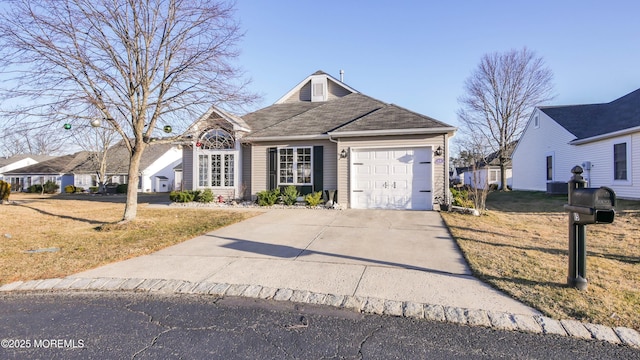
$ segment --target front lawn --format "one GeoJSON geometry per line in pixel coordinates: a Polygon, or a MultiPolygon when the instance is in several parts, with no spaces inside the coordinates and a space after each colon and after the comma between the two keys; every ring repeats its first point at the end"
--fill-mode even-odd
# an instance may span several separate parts
{"type": "Polygon", "coordinates": [[[139,204],[137,221],[124,225],[114,224],[122,218],[124,207],[123,201],[111,201],[106,197],[93,199],[88,195],[80,197],[66,197],[62,195],[40,195],[15,193],[10,196],[10,205],[0,205],[0,281],[0,285],[20,280],[26,280],[62,277],[113,262],[151,253],[156,251],[253,216],[257,212],[185,208],[175,209],[150,209],[147,204],[139,204]]]}
{"type": "Polygon", "coordinates": [[[613,224],[587,225],[587,278],[589,283],[587,292],[566,287],[568,271],[568,216],[561,206],[566,203],[566,197],[551,196],[538,192],[515,192],[492,192],[487,198],[487,213],[478,217],[453,213],[441,213],[474,272],[475,275],[497,288],[555,318],[569,318],[611,326],[625,326],[640,330],[640,245],[640,202],[620,200],[616,209],[617,213],[613,224]]]}

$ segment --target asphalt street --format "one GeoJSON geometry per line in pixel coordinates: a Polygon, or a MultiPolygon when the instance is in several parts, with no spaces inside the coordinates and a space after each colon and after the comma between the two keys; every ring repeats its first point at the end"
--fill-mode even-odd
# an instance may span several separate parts
{"type": "Polygon", "coordinates": [[[36,292],[32,293],[8,293],[0,296],[0,337],[2,341],[0,359],[44,358],[49,359],[176,359],[180,358],[269,359],[317,359],[326,358],[359,359],[482,359],[496,358],[519,359],[640,359],[640,350],[599,341],[589,341],[566,337],[515,332],[397,317],[364,314],[322,306],[229,297],[221,299],[211,296],[143,294],[122,292],[106,293],[57,293],[36,292]]]}

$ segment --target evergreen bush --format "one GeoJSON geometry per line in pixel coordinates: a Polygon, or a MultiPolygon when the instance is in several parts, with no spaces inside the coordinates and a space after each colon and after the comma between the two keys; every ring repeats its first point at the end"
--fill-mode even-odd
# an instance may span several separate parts
{"type": "Polygon", "coordinates": [[[7,202],[11,193],[11,185],[7,182],[0,180],[0,203],[7,202]]]}
{"type": "Polygon", "coordinates": [[[322,195],[322,191],[318,191],[318,192],[307,194],[304,199],[307,205],[313,207],[318,206],[322,201],[323,200],[322,195]]]}
{"type": "Polygon", "coordinates": [[[276,188],[272,190],[266,190],[256,193],[257,197],[258,205],[261,206],[271,206],[275,204],[278,200],[280,196],[280,188],[276,188]]]}
{"type": "Polygon", "coordinates": [[[290,186],[285,187],[283,192],[282,193],[282,200],[285,205],[293,205],[297,202],[297,198],[301,195],[300,194],[297,189],[294,185],[290,185],[290,186]]]}
{"type": "Polygon", "coordinates": [[[199,194],[196,200],[197,201],[203,203],[211,203],[214,199],[214,195],[211,189],[206,189],[201,192],[199,192],[199,194]]]}

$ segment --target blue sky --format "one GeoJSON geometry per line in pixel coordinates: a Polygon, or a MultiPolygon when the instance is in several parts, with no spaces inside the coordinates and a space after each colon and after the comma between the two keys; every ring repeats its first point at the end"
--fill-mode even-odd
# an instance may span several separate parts
{"type": "Polygon", "coordinates": [[[541,1],[454,0],[440,1],[379,1],[237,0],[237,16],[247,34],[241,44],[240,64],[252,80],[252,89],[265,97],[260,107],[270,105],[313,72],[321,69],[339,79],[339,69],[344,69],[346,84],[367,95],[432,117],[454,126],[460,126],[455,116],[465,80],[477,66],[483,54],[527,47],[542,57],[553,72],[556,98],[549,105],[561,105],[608,102],[640,87],[640,1],[611,1],[571,0],[541,1]]]}

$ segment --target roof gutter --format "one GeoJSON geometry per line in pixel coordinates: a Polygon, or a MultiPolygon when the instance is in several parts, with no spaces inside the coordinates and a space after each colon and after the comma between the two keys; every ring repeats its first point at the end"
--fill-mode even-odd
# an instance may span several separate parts
{"type": "Polygon", "coordinates": [[[610,138],[626,135],[633,133],[640,132],[640,125],[635,127],[629,128],[613,132],[595,136],[587,138],[573,140],[568,143],[571,145],[580,145],[592,142],[603,140],[610,138]]]}
{"type": "Polygon", "coordinates": [[[347,137],[370,136],[404,135],[423,134],[436,134],[449,133],[453,134],[458,129],[454,127],[439,127],[437,128],[424,128],[402,129],[371,130],[353,131],[348,131],[330,132],[326,133],[332,138],[347,137]]]}
{"type": "Polygon", "coordinates": [[[243,142],[262,141],[284,141],[307,140],[323,140],[330,139],[330,134],[315,134],[313,135],[301,135],[279,136],[253,137],[251,136],[244,137],[240,140],[243,142]]]}

